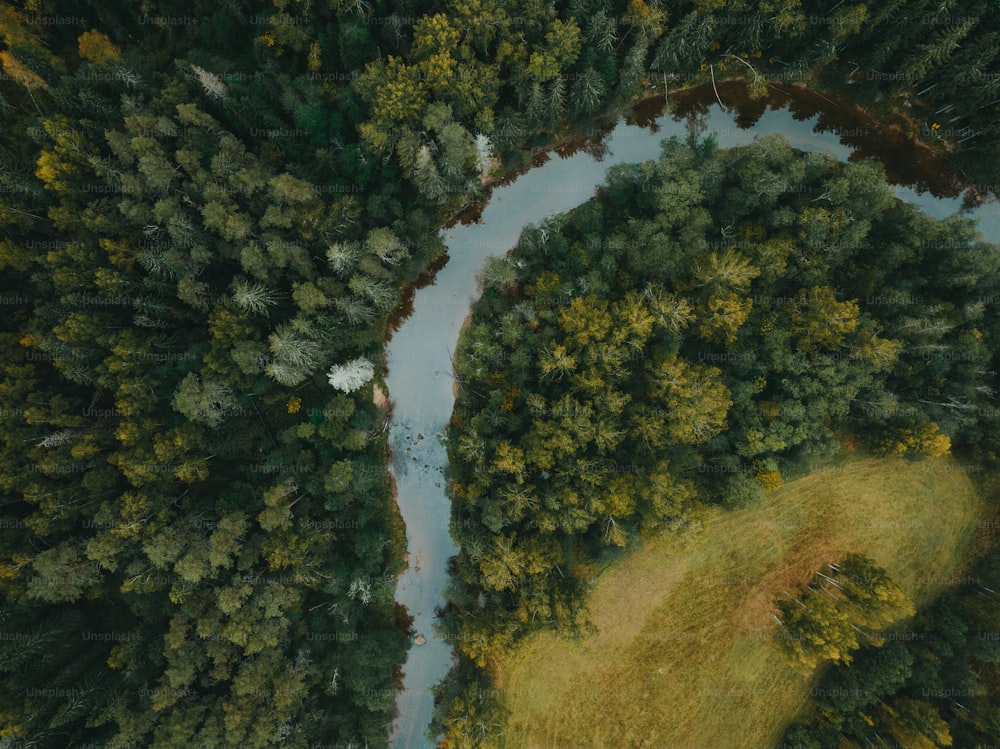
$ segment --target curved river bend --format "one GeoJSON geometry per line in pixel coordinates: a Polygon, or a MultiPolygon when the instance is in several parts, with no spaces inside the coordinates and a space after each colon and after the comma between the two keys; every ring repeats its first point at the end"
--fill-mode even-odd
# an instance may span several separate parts
{"type": "MultiPolygon", "coordinates": [[[[430,688],[442,679],[452,665],[452,643],[439,639],[432,625],[435,607],[444,605],[442,592],[447,582],[447,561],[457,550],[448,532],[450,508],[442,477],[448,461],[443,438],[454,404],[451,358],[462,324],[478,291],[476,276],[488,255],[502,255],[515,245],[522,228],[557,212],[567,211],[590,198],[610,165],[659,158],[661,139],[675,135],[685,138],[685,123],[663,114],[650,129],[620,122],[604,140],[605,154],[600,161],[587,152],[551,159],[519,176],[514,182],[495,188],[478,224],[461,225],[441,230],[450,257],[431,285],[415,292],[412,312],[386,345],[387,383],[393,404],[389,441],[400,509],[407,528],[409,565],[398,581],[397,600],[408,608],[416,632],[426,638],[426,645],[411,647],[404,669],[403,689],[397,697],[398,715],[391,732],[393,749],[432,749],[434,744],[425,734],[434,708],[430,688]]],[[[804,119],[787,108],[768,109],[751,128],[735,127],[733,114],[722,110],[716,102],[704,113],[709,132],[716,132],[719,148],[747,145],[758,135],[780,133],[797,149],[826,152],[842,161],[857,157],[855,148],[841,142],[840,131],[814,132],[814,128],[829,112],[804,119]]],[[[895,194],[940,219],[962,208],[962,197],[936,198],[907,186],[897,186],[895,194]]],[[[1000,241],[1000,204],[991,201],[971,211],[988,241],[1000,241]]],[[[926,186],[927,173],[893,176],[926,186]]],[[[843,107],[834,113],[843,118],[843,107]]]]}

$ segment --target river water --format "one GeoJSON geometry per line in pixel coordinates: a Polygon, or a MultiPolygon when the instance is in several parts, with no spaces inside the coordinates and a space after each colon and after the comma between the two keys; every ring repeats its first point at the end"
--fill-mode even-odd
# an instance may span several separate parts
{"type": "MultiPolygon", "coordinates": [[[[589,148],[567,155],[536,159],[541,163],[507,184],[495,187],[477,222],[441,230],[450,257],[429,285],[414,292],[411,312],[386,345],[387,383],[393,407],[389,439],[399,507],[407,529],[408,567],[399,580],[396,599],[410,611],[415,632],[427,641],[410,649],[397,704],[399,714],[390,731],[393,749],[433,749],[434,743],[424,735],[434,710],[430,688],[442,679],[452,665],[452,643],[439,639],[432,626],[436,607],[444,605],[442,593],[448,580],[447,562],[457,551],[448,532],[450,509],[443,476],[447,461],[443,435],[454,405],[451,359],[462,324],[478,291],[476,276],[488,255],[502,255],[515,244],[523,227],[557,212],[566,211],[591,198],[609,166],[659,157],[660,140],[673,135],[685,138],[686,122],[670,115],[650,116],[637,111],[636,118],[643,126],[621,122],[603,139],[603,148],[589,148]],[[592,154],[604,150],[600,161],[592,154]]],[[[700,114],[723,148],[750,144],[757,135],[781,133],[798,149],[825,152],[843,161],[874,155],[883,161],[901,199],[914,203],[940,219],[962,208],[963,198],[956,194],[961,180],[928,151],[917,147],[892,128],[882,128],[867,114],[814,92],[775,89],[767,102],[748,102],[741,83],[720,84],[719,96],[731,111],[722,111],[710,86],[681,93],[675,111],[700,114]]],[[[1000,242],[1000,203],[987,202],[972,210],[986,239],[1000,242]]]]}

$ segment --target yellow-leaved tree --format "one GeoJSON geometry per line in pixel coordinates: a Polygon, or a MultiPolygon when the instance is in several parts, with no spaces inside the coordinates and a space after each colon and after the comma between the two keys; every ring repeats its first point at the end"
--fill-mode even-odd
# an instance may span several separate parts
{"type": "Polygon", "coordinates": [[[81,58],[96,65],[101,65],[110,60],[121,60],[121,51],[110,39],[107,35],[92,28],[80,36],[78,40],[78,47],[81,58]]]}
{"type": "Polygon", "coordinates": [[[798,348],[807,353],[812,353],[822,348],[837,350],[843,346],[847,335],[855,330],[858,324],[859,308],[856,300],[840,302],[836,299],[834,290],[828,286],[819,286],[808,290],[802,289],[798,292],[796,304],[790,306],[790,319],[799,336],[798,348]]]}
{"type": "Polygon", "coordinates": [[[951,442],[949,436],[939,433],[939,427],[934,421],[916,424],[912,422],[896,431],[887,438],[882,447],[882,452],[887,455],[900,457],[912,454],[919,454],[931,457],[940,457],[950,453],[951,442]]]}

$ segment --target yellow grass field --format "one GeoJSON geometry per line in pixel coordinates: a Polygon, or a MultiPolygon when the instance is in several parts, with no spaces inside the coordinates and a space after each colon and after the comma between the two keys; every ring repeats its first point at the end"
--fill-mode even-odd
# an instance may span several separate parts
{"type": "Polygon", "coordinates": [[[812,473],[773,492],[762,506],[732,512],[706,511],[699,530],[682,539],[668,533],[656,534],[600,576],[587,602],[598,634],[574,641],[545,634],[531,638],[502,661],[497,684],[512,715],[504,729],[504,749],[629,749],[772,749],[807,703],[813,676],[787,665],[773,636],[781,630],[769,614],[774,597],[807,583],[820,566],[856,551],[880,563],[917,605],[955,581],[984,507],[966,470],[948,457],[912,463],[897,459],[862,459],[812,473]]]}

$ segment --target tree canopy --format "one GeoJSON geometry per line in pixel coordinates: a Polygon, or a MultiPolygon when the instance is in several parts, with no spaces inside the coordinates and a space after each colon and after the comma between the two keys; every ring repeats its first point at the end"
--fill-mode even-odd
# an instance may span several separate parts
{"type": "MultiPolygon", "coordinates": [[[[717,503],[729,508],[754,504],[811,463],[854,449],[917,460],[957,452],[993,464],[997,448],[992,403],[996,325],[972,305],[956,303],[956,283],[964,298],[990,298],[997,277],[954,266],[955,253],[979,268],[994,268],[999,247],[978,240],[967,218],[937,220],[892,197],[879,166],[796,151],[780,136],[759,137],[752,146],[722,150],[693,133],[686,142],[671,138],[656,161],[611,167],[596,197],[571,211],[525,229],[508,257],[489,263],[481,278],[486,292],[477,302],[456,353],[455,368],[461,384],[449,436],[452,533],[461,544],[449,595],[448,627],[457,639],[465,682],[513,642],[542,627],[565,633],[586,631],[583,593],[598,561],[644,534],[683,524],[696,503],[717,503]],[[780,192],[759,189],[771,183],[785,186],[780,192]]],[[[793,657],[807,669],[827,661],[849,661],[866,636],[914,612],[911,604],[872,561],[851,555],[822,573],[807,594],[777,603],[793,657]]],[[[459,719],[465,700],[455,691],[441,709],[441,727],[459,719]]]]}

